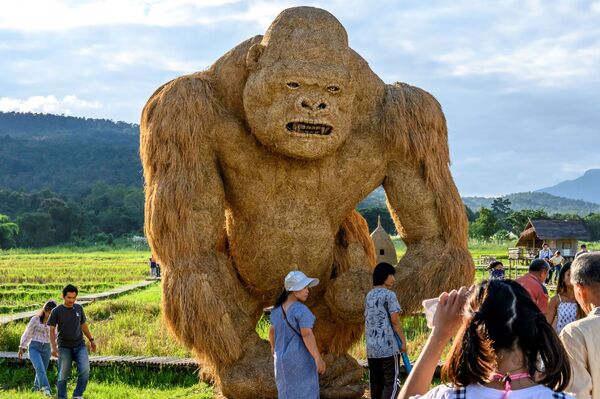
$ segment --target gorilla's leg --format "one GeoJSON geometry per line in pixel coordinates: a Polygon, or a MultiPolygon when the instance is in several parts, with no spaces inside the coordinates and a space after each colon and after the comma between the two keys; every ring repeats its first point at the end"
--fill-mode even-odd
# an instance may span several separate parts
{"type": "Polygon", "coordinates": [[[256,393],[260,392],[263,398],[277,398],[273,369],[273,362],[268,343],[260,338],[255,331],[256,322],[261,313],[260,306],[242,287],[229,260],[224,253],[214,252],[184,267],[179,263],[175,269],[166,264],[163,277],[163,306],[165,319],[171,331],[198,357],[209,372],[203,371],[205,375],[210,375],[221,388],[224,395],[229,398],[242,399],[256,398],[256,393]]]}
{"type": "Polygon", "coordinates": [[[360,398],[365,390],[362,381],[364,374],[362,367],[347,352],[362,336],[364,329],[364,298],[371,286],[371,272],[375,262],[375,253],[366,222],[358,212],[354,212],[343,222],[336,237],[336,247],[334,251],[334,272],[333,279],[327,283],[327,290],[325,294],[325,301],[321,300],[311,306],[317,318],[315,333],[320,349],[326,354],[327,372],[321,379],[321,397],[326,398],[360,398]]]}

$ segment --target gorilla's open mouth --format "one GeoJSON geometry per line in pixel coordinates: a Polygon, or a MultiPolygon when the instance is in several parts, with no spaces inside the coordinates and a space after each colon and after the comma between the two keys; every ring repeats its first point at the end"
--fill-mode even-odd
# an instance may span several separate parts
{"type": "Polygon", "coordinates": [[[286,126],[287,130],[291,132],[299,133],[303,134],[320,135],[328,135],[332,132],[332,127],[328,125],[324,124],[317,124],[301,122],[289,122],[286,126]]]}

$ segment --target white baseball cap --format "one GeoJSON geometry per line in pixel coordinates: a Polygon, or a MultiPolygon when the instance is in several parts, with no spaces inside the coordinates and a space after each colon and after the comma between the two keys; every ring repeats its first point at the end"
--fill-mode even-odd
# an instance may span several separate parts
{"type": "Polygon", "coordinates": [[[298,291],[303,289],[306,287],[313,287],[319,284],[319,279],[315,278],[310,278],[306,276],[303,272],[299,271],[290,271],[285,278],[284,284],[286,291],[290,292],[293,291],[298,291]]]}

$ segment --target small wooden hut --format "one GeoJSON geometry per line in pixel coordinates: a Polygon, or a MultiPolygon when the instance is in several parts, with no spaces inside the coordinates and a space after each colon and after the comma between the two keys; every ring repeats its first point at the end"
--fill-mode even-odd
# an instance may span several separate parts
{"type": "Polygon", "coordinates": [[[378,220],[378,225],[375,230],[371,233],[371,237],[374,244],[377,258],[375,263],[386,262],[394,266],[395,266],[397,262],[397,257],[395,247],[392,240],[388,234],[384,229],[381,224],[381,219],[379,215],[378,220]]]}
{"type": "Polygon", "coordinates": [[[516,245],[518,247],[538,250],[542,248],[543,244],[548,244],[553,251],[559,250],[564,257],[573,257],[577,251],[579,240],[590,240],[590,235],[582,220],[529,220],[516,245]]]}

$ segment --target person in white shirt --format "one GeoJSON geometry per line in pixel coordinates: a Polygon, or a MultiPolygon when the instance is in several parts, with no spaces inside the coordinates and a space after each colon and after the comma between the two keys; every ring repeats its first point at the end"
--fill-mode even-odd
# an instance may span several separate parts
{"type": "Polygon", "coordinates": [[[36,374],[34,382],[33,389],[42,393],[47,396],[50,396],[50,385],[47,376],[47,370],[51,353],[51,349],[49,331],[49,327],[46,323],[52,311],[58,304],[53,300],[49,300],[44,306],[40,313],[32,317],[20,340],[18,355],[19,359],[22,359],[24,351],[29,349],[29,357],[36,374]]]}
{"type": "Polygon", "coordinates": [[[549,261],[554,270],[554,278],[553,283],[556,285],[563,265],[565,260],[566,259],[562,256],[560,251],[556,251],[553,257],[549,259],[549,261]]]}
{"type": "Polygon", "coordinates": [[[469,292],[464,287],[457,291],[442,294],[433,320],[433,329],[421,353],[400,394],[400,399],[418,398],[429,399],[437,398],[450,399],[540,399],[573,398],[561,392],[567,387],[571,377],[571,372],[568,357],[556,333],[527,292],[521,285],[511,280],[489,280],[476,286],[469,292]],[[454,341],[442,370],[442,381],[446,383],[429,391],[435,369],[443,351],[453,337],[454,341]],[[544,369],[540,367],[538,359],[543,359],[544,369]]]}
{"type": "Polygon", "coordinates": [[[550,259],[553,255],[552,250],[550,249],[548,244],[544,243],[543,246],[543,247],[539,252],[538,258],[541,259],[546,259],[546,258],[550,259]]]}
{"type": "Polygon", "coordinates": [[[600,279],[600,253],[589,253],[578,256],[572,263],[570,277],[574,287],[575,298],[587,316],[565,326],[560,336],[569,356],[572,369],[573,378],[566,391],[574,395],[578,399],[600,399],[600,338],[600,279]]]}

